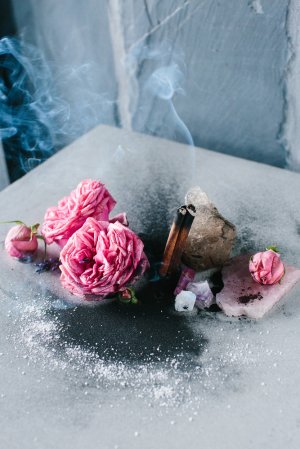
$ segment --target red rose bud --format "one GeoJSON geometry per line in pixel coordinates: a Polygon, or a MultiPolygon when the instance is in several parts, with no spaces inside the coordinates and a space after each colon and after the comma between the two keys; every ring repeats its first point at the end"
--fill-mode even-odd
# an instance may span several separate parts
{"type": "Polygon", "coordinates": [[[119,293],[120,299],[125,300],[131,300],[132,294],[131,295],[131,290],[128,288],[126,288],[126,289],[122,291],[119,293]]]}
{"type": "Polygon", "coordinates": [[[272,285],[278,283],[282,278],[284,276],[285,270],[283,262],[281,260],[280,255],[275,247],[269,247],[266,251],[258,253],[251,257],[249,264],[249,270],[254,280],[258,283],[265,285],[272,285]]]}
{"type": "Polygon", "coordinates": [[[29,227],[24,224],[18,224],[10,229],[6,237],[5,242],[5,246],[6,250],[10,256],[15,257],[21,260],[32,259],[36,252],[38,247],[38,241],[36,235],[37,226],[29,227]]]}
{"type": "Polygon", "coordinates": [[[120,301],[121,302],[127,304],[131,303],[132,304],[137,304],[138,302],[138,300],[136,296],[135,295],[135,291],[133,288],[129,288],[129,287],[119,292],[118,297],[120,301]]]}

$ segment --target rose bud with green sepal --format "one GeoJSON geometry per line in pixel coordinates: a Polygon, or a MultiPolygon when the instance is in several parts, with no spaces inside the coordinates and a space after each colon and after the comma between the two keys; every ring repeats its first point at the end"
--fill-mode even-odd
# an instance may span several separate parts
{"type": "Polygon", "coordinates": [[[285,272],[285,268],[283,263],[281,260],[278,250],[275,246],[268,246],[265,251],[257,253],[250,258],[249,265],[249,270],[254,281],[263,285],[272,285],[278,283],[283,277],[285,272]]]}
{"type": "Polygon", "coordinates": [[[18,259],[22,262],[31,262],[36,254],[38,248],[38,244],[37,231],[40,224],[36,224],[30,227],[21,222],[17,222],[17,224],[10,229],[5,239],[5,248],[7,252],[10,256],[18,259]]]}

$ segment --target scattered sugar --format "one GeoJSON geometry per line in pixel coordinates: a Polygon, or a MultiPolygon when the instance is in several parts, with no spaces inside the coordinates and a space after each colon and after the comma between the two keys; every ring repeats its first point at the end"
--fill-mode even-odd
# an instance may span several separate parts
{"type": "MultiPolygon", "coordinates": [[[[181,408],[189,420],[213,396],[246,388],[245,374],[258,366],[268,366],[274,370],[279,363],[282,351],[266,344],[266,338],[272,338],[272,333],[266,328],[262,335],[258,324],[255,329],[249,320],[231,320],[221,315],[203,312],[199,315],[186,315],[182,318],[190,329],[195,342],[199,342],[199,354],[190,355],[190,363],[186,363],[184,346],[178,347],[178,351],[169,355],[158,345],[154,346],[145,361],[128,361],[118,357],[114,360],[109,359],[98,351],[96,344],[90,346],[72,343],[65,335],[66,329],[62,320],[58,318],[57,303],[52,307],[53,299],[44,294],[36,295],[30,303],[17,302],[17,310],[11,310],[12,320],[15,318],[16,327],[13,332],[15,347],[20,350],[18,356],[28,362],[29,366],[33,363],[38,365],[42,372],[36,382],[44,381],[43,370],[46,378],[48,370],[62,374],[68,381],[69,389],[76,393],[77,397],[87,398],[97,390],[117,393],[125,401],[132,395],[151,407],[157,405],[163,410],[181,408]]],[[[260,385],[266,391],[271,388],[269,384],[264,385],[265,379],[263,375],[256,379],[256,385],[260,385]]],[[[276,376],[273,381],[282,382],[276,376]]],[[[183,331],[178,328],[178,336],[183,331]]],[[[101,403],[105,400],[101,394],[101,403]]]]}

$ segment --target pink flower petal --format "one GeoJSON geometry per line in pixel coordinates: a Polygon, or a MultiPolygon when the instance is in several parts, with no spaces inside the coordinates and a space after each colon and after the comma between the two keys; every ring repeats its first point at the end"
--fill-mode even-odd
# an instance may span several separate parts
{"type": "Polygon", "coordinates": [[[109,294],[115,293],[130,284],[136,281],[146,270],[150,265],[143,251],[143,244],[136,234],[131,230],[123,225],[118,221],[111,223],[98,221],[93,218],[89,217],[80,229],[75,232],[68,241],[61,252],[61,279],[62,285],[72,293],[79,295],[88,295],[93,294],[100,295],[102,299],[109,294]],[[86,254],[88,255],[89,263],[80,263],[86,254]],[[90,254],[95,256],[90,260],[90,254]]]}

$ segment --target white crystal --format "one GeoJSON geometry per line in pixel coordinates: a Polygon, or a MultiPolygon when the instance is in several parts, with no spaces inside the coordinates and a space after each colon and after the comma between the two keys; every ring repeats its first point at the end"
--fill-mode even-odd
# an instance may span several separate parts
{"type": "Polygon", "coordinates": [[[190,282],[186,287],[188,291],[192,292],[196,295],[196,299],[195,303],[196,307],[200,308],[201,309],[208,308],[213,304],[215,303],[215,299],[213,294],[209,286],[208,280],[203,282],[190,282]]]}
{"type": "Polygon", "coordinates": [[[193,311],[194,305],[195,305],[196,297],[195,293],[188,291],[183,290],[176,296],[175,301],[175,310],[181,312],[189,311],[193,311]]]}

